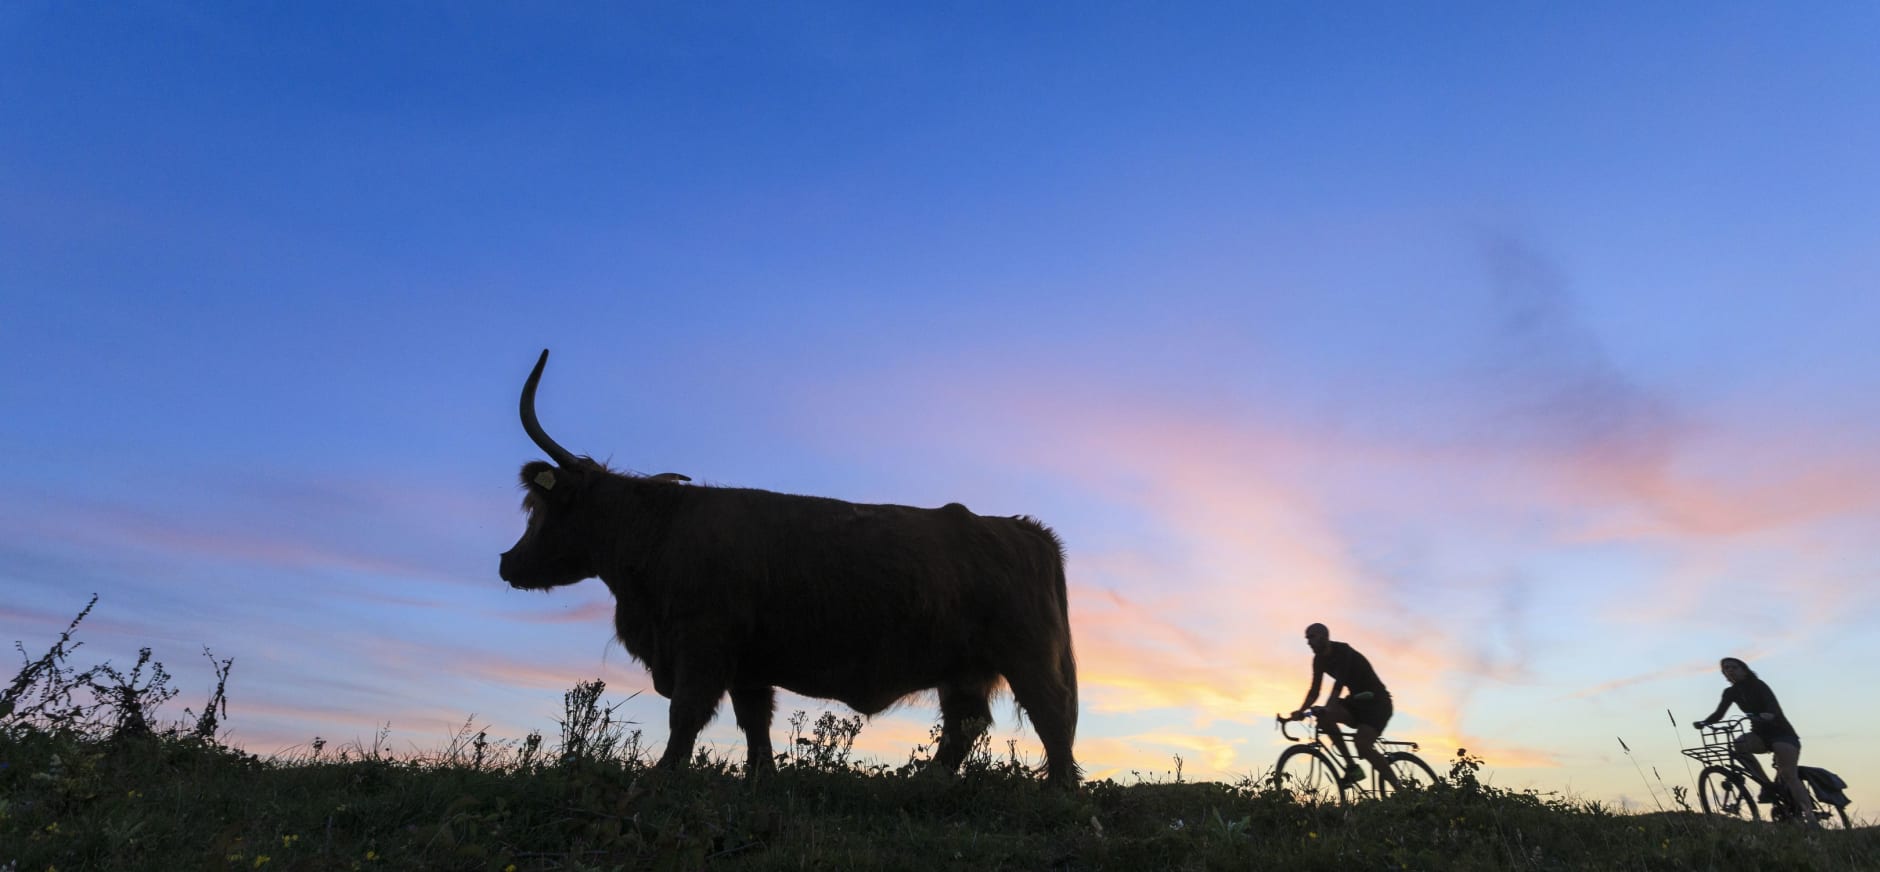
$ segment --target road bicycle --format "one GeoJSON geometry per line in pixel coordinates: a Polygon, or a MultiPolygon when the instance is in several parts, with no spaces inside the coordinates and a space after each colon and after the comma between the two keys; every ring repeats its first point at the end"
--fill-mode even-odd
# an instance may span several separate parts
{"type": "MultiPolygon", "coordinates": [[[[1759,777],[1740,763],[1734,752],[1734,743],[1745,731],[1749,718],[1744,717],[1698,727],[1703,743],[1698,747],[1682,749],[1682,753],[1707,765],[1698,775],[1698,796],[1703,812],[1753,821],[1762,819],[1757,796],[1767,796],[1770,805],[1769,818],[1773,821],[1799,820],[1794,801],[1787,787],[1759,777]]],[[[1846,809],[1849,801],[1844,792],[1845,782],[1835,774],[1819,767],[1797,766],[1797,773],[1812,794],[1816,821],[1821,827],[1845,829],[1851,825],[1846,809]]]]}
{"type": "MultiPolygon", "coordinates": [[[[1395,789],[1378,771],[1372,771],[1367,779],[1346,779],[1350,764],[1345,763],[1320,728],[1316,718],[1312,718],[1309,736],[1295,736],[1290,733],[1291,720],[1282,714],[1274,717],[1282,736],[1294,744],[1279,755],[1273,771],[1273,786],[1301,802],[1322,802],[1334,799],[1341,803],[1357,798],[1381,798],[1395,789]]],[[[1435,771],[1414,753],[1420,747],[1414,742],[1388,740],[1380,736],[1374,743],[1402,787],[1414,789],[1426,788],[1438,782],[1435,771]]],[[[1340,728],[1348,747],[1355,747],[1355,732],[1340,728]]]]}

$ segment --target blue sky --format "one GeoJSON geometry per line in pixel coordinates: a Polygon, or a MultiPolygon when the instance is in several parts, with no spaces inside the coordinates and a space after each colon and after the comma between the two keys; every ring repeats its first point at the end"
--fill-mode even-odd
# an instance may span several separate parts
{"type": "MultiPolygon", "coordinates": [[[[546,597],[507,590],[494,561],[521,530],[513,469],[537,455],[515,421],[515,395],[536,353],[554,348],[539,408],[558,441],[632,470],[792,492],[1042,517],[1066,539],[1086,706],[1078,755],[1095,774],[1166,770],[1180,753],[1189,778],[1254,773],[1280,750],[1264,717],[1296,705],[1308,677],[1300,628],[1317,619],[1372,656],[1398,696],[1397,734],[1481,751],[1502,783],[1651,804],[1614,734],[1666,774],[1681,771],[1665,708],[1690,721],[1715,703],[1718,656],[1749,658],[1783,697],[1814,761],[1871,784],[1880,765],[1859,734],[1880,615],[1879,372],[1880,276],[1880,12],[1867,5],[1632,4],[1295,6],[728,5],[244,7],[16,3],[0,12],[0,451],[11,460],[0,500],[0,636],[42,647],[94,590],[103,596],[87,635],[101,657],[149,644],[187,680],[204,678],[198,645],[235,658],[231,728],[254,751],[371,734],[376,723],[425,748],[471,714],[511,735],[551,725],[563,688],[602,675],[660,741],[664,707],[609,635],[607,594],[594,582],[546,597]]],[[[863,731],[865,749],[899,760],[933,717],[918,699],[863,731]]],[[[731,751],[736,732],[721,722],[706,736],[731,751]]]]}

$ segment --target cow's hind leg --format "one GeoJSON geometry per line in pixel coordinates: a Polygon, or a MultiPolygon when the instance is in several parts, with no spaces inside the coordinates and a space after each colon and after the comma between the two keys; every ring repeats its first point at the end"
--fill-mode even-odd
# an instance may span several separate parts
{"type": "Polygon", "coordinates": [[[1077,717],[1077,699],[1074,674],[1066,677],[1054,657],[1051,661],[1035,660],[1007,672],[1005,676],[1016,700],[1026,713],[1044,746],[1048,778],[1055,786],[1075,787],[1080,775],[1072,753],[1077,717]]]}
{"type": "Polygon", "coordinates": [[[941,736],[934,760],[935,764],[950,772],[957,772],[976,741],[988,728],[992,720],[989,702],[991,681],[942,684],[938,689],[942,718],[941,736]]]}
{"type": "Polygon", "coordinates": [[[738,726],[745,734],[748,753],[746,772],[751,777],[775,771],[775,763],[769,732],[774,710],[774,690],[768,685],[733,687],[731,698],[738,726]]]}

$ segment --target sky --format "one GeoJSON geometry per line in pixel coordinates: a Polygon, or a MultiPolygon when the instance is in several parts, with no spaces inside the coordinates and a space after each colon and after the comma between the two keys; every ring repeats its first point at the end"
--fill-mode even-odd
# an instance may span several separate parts
{"type": "MultiPolygon", "coordinates": [[[[66,4],[0,4],[0,639],[37,655],[96,592],[81,658],[128,663],[145,644],[177,675],[176,716],[214,684],[201,649],[231,658],[229,740],[262,754],[390,736],[401,750],[436,749],[467,720],[501,737],[554,729],[566,688],[598,676],[655,748],[665,740],[664,702],[612,635],[610,595],[594,580],[546,594],[511,591],[496,564],[523,529],[515,469],[540,455],[516,421],[516,393],[540,349],[553,348],[537,409],[558,442],[632,472],[682,472],[699,483],[1040,518],[1064,538],[1083,707],[1076,754],[1091,776],[1231,780],[1264,772],[1284,746],[1271,717],[1298,706],[1311,676],[1302,627],[1318,620],[1370,658],[1397,700],[1391,729],[1440,765],[1467,747],[1496,784],[1651,810],[1695,771],[1678,753],[1723,690],[1717,658],[1744,657],[1775,690],[1804,740],[1803,758],[1860,785],[1880,784],[1873,685],[1880,660],[1880,239],[1880,8],[1870,4],[977,4],[66,4]]],[[[938,717],[932,699],[916,697],[863,727],[858,749],[898,764],[938,717]]],[[[1039,752],[1008,700],[995,704],[995,744],[1039,752]]],[[[704,741],[737,760],[744,752],[726,705],[704,741]]],[[[773,738],[790,712],[845,708],[784,695],[773,738]]]]}

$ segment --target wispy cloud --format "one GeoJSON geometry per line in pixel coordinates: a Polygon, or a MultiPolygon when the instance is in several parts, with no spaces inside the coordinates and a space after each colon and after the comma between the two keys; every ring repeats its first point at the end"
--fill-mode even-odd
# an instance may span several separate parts
{"type": "Polygon", "coordinates": [[[610,626],[615,613],[614,603],[605,601],[591,601],[551,612],[506,610],[500,613],[492,613],[491,616],[524,623],[557,625],[564,624],[577,624],[596,627],[610,626]]]}
{"type": "Polygon", "coordinates": [[[76,548],[126,550],[163,555],[176,560],[208,561],[285,570],[332,570],[461,584],[465,579],[430,565],[373,553],[366,548],[326,544],[264,532],[241,530],[203,520],[165,517],[124,506],[93,506],[89,508],[68,507],[59,518],[26,519],[23,526],[42,541],[50,539],[76,548]]]}
{"type": "Polygon", "coordinates": [[[1706,659],[1686,662],[1647,672],[1618,678],[1574,691],[1570,696],[1574,698],[1590,698],[1642,684],[1668,679],[1698,675],[1717,670],[1717,659],[1706,659]]]}

